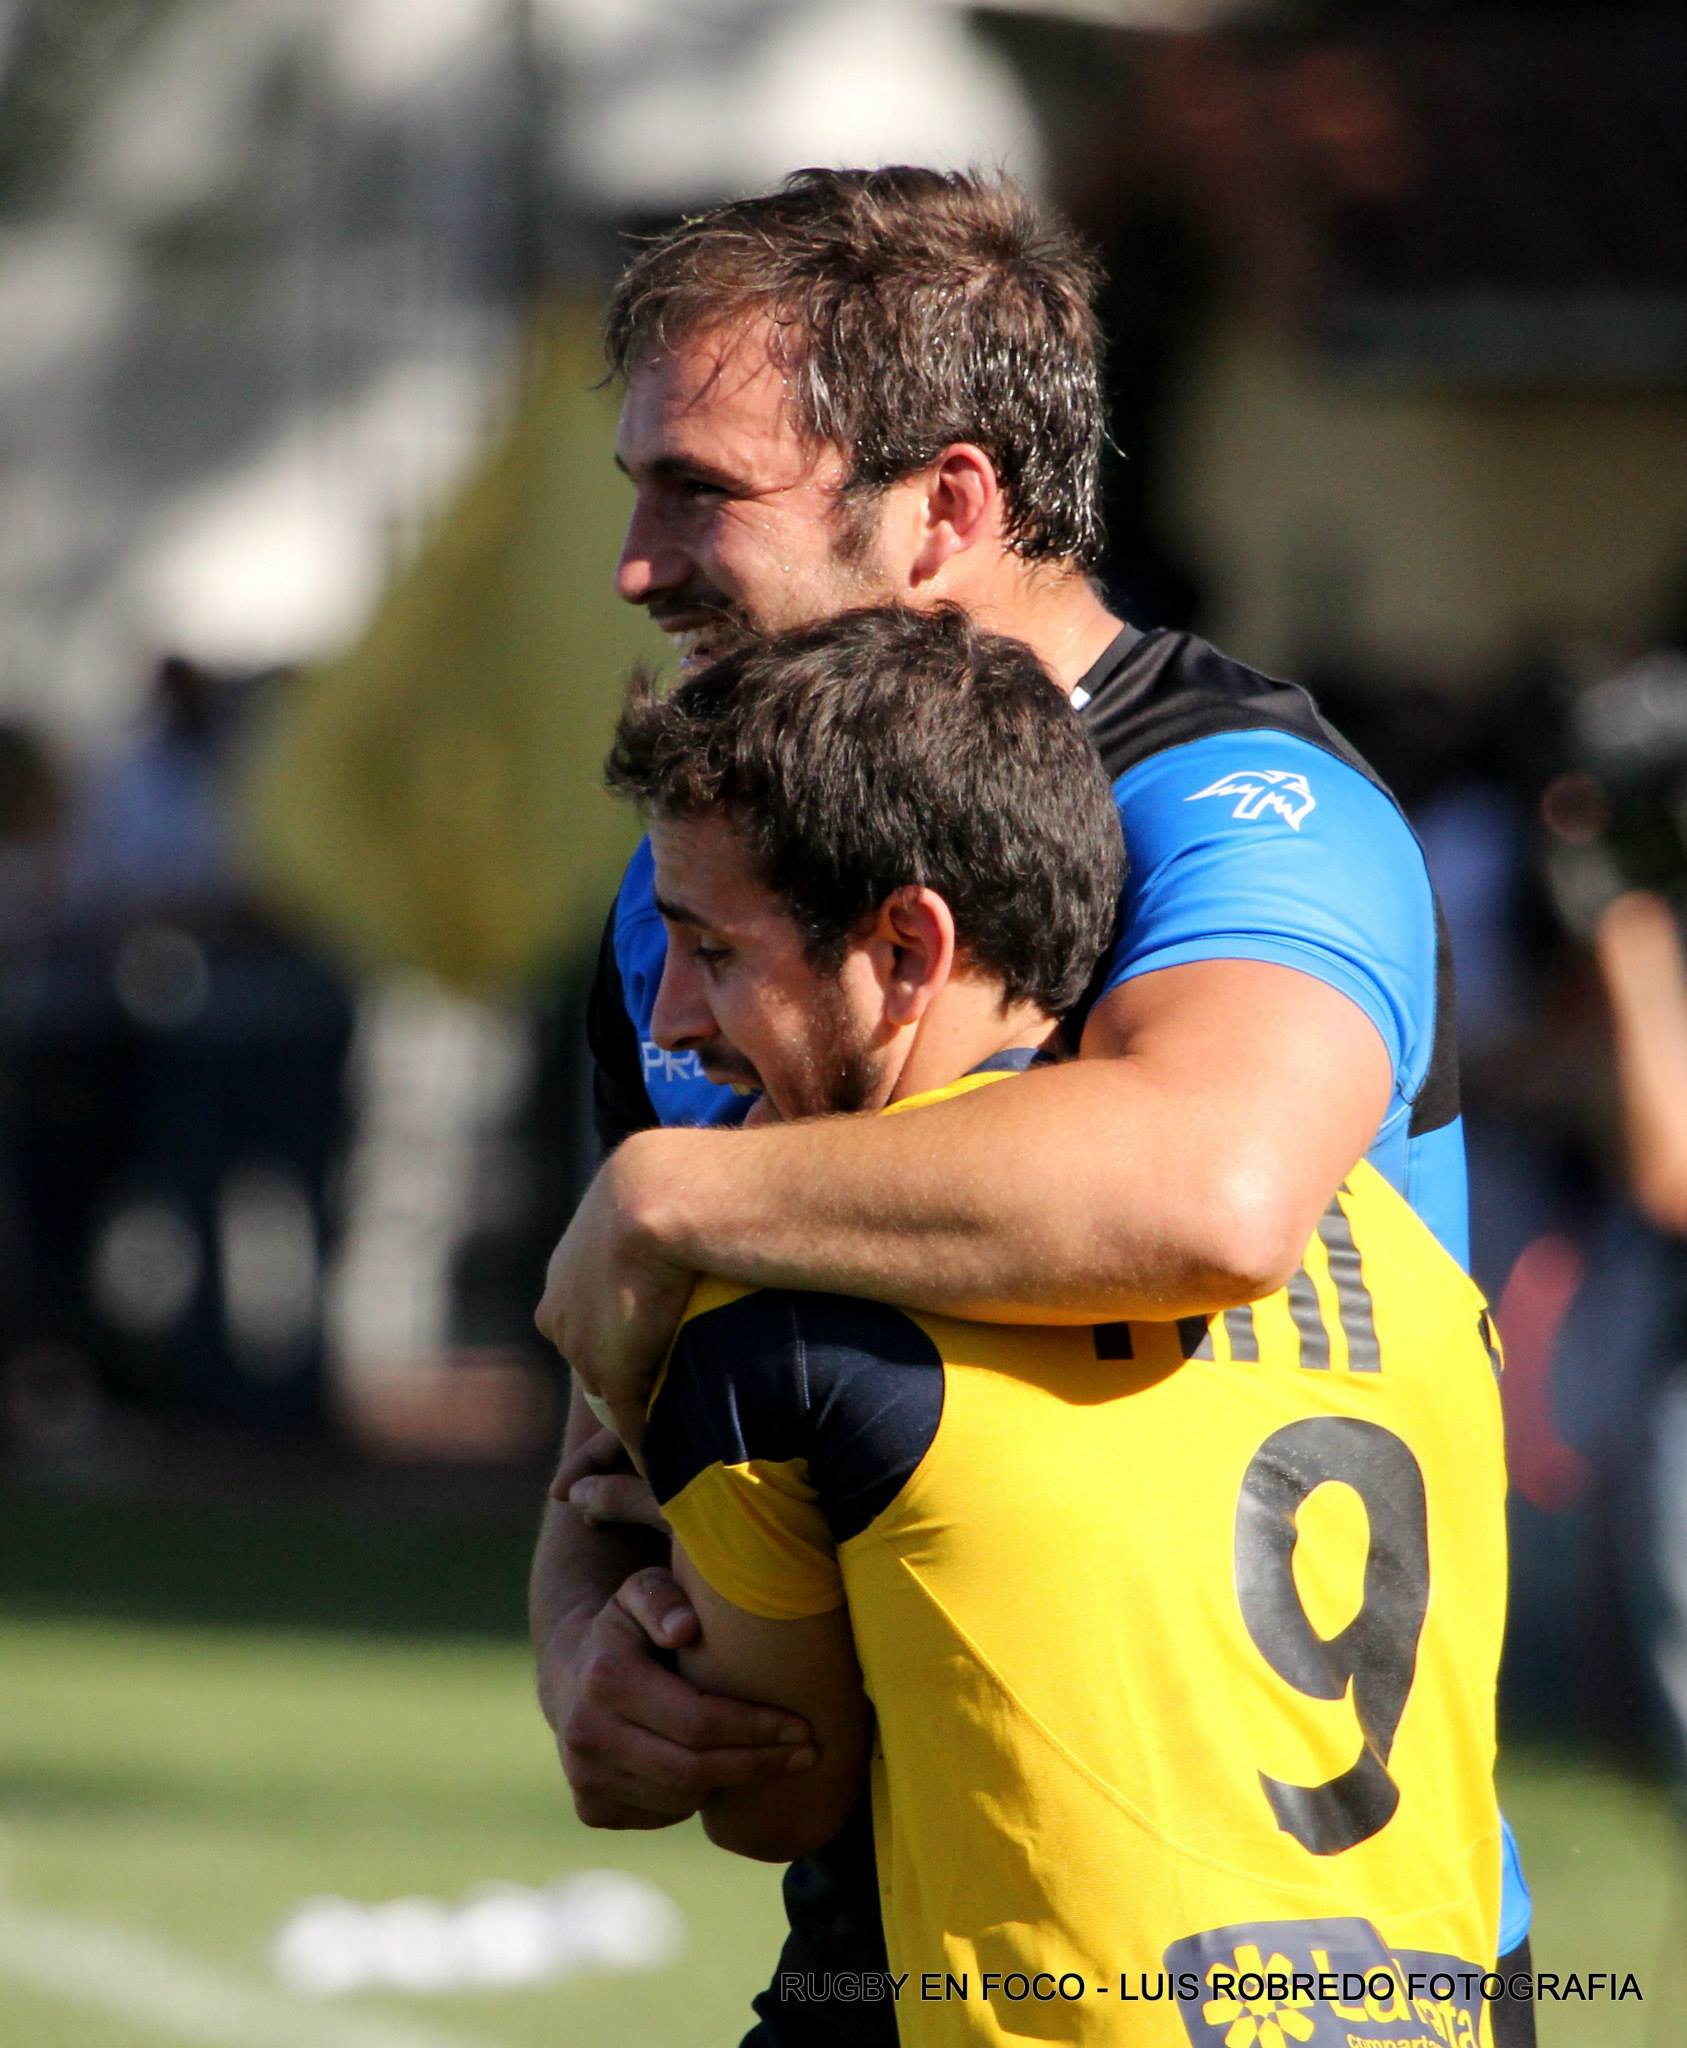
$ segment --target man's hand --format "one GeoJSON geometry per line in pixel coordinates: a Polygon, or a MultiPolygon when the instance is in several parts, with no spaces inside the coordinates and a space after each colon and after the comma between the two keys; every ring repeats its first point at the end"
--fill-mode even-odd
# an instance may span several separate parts
{"type": "Polygon", "coordinates": [[[544,1293],[535,1316],[536,1325],[568,1362],[584,1389],[606,1401],[621,1440],[635,1452],[642,1438],[650,1388],[685,1308],[696,1274],[660,1252],[650,1220],[662,1189],[664,1144],[704,1134],[654,1131],[631,1136],[605,1164],[587,1192],[550,1261],[544,1293]]]}
{"type": "Polygon", "coordinates": [[[549,1486],[550,1499],[574,1508],[590,1527],[643,1526],[666,1536],[672,1534],[649,1482],[632,1470],[624,1447],[615,1432],[605,1429],[590,1437],[562,1462],[549,1486]]]}
{"type": "Polygon", "coordinates": [[[715,1791],[761,1783],[811,1769],[817,1757],[806,1724],[791,1714],[702,1692],[668,1667],[664,1655],[697,1639],[697,1617],[676,1579],[660,1567],[648,1567],[630,1577],[580,1636],[563,1620],[540,1659],[539,1692],[581,1820],[589,1826],[622,1829],[663,1827],[688,1817],[715,1791]]]}

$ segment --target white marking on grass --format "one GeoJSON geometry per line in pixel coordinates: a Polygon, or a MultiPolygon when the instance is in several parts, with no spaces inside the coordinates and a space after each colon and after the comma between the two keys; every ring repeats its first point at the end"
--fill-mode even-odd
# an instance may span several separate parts
{"type": "Polygon", "coordinates": [[[409,2022],[338,2012],[272,1990],[131,1929],[0,1902],[0,1975],[73,2003],[108,2011],[134,2027],[207,2048],[481,2048],[472,2038],[409,2022]]]}

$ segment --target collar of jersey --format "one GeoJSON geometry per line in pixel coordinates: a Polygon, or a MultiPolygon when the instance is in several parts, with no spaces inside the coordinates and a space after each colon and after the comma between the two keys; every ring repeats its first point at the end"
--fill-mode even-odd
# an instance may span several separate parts
{"type": "Polygon", "coordinates": [[[1083,709],[1098,696],[1127,665],[1130,657],[1146,637],[1142,632],[1126,623],[1110,642],[1099,657],[1079,679],[1071,693],[1075,708],[1083,709]]]}
{"type": "Polygon", "coordinates": [[[1013,1048],[993,1056],[951,1083],[910,1096],[886,1105],[878,1114],[887,1115],[959,1096],[995,1082],[1011,1078],[1033,1065],[1053,1063],[1052,1056],[1038,1048],[1013,1048]]]}

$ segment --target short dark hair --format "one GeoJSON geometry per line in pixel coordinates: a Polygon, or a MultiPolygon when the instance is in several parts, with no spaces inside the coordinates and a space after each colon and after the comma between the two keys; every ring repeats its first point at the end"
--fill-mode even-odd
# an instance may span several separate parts
{"type": "Polygon", "coordinates": [[[804,169],[767,195],[728,202],[686,219],[641,251],[617,282],[606,320],[606,355],[620,377],[699,332],[759,314],[771,319],[775,358],[789,379],[795,423],[807,437],[840,445],[850,461],[845,493],[875,493],[927,466],[951,442],[973,442],[989,454],[1001,481],[1009,542],[1022,557],[1096,567],[1103,550],[1098,467],[1104,429],[1095,260],[1067,224],[1041,215],[1024,191],[1006,177],[892,165],[877,169],[804,169]]]}
{"type": "Polygon", "coordinates": [[[792,916],[813,964],[831,974],[842,964],[851,934],[900,886],[930,886],[950,905],[959,944],[975,967],[1001,980],[1005,1001],[1030,1000],[1057,1016],[1075,1003],[1114,927],[1124,846],[1106,775],[1071,706],[1026,645],[981,629],[958,607],[866,608],[744,646],[663,696],[649,671],[634,671],[605,771],[609,787],[660,817],[688,818],[721,810],[743,838],[755,873],[792,916]]]}

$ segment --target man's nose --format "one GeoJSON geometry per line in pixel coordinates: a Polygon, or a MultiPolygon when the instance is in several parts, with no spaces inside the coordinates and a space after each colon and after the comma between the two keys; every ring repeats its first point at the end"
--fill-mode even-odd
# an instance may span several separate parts
{"type": "Polygon", "coordinates": [[[652,505],[640,492],[630,516],[615,574],[615,585],[619,596],[627,602],[644,606],[666,591],[683,588],[693,569],[688,555],[675,541],[659,507],[652,505]]]}
{"type": "Polygon", "coordinates": [[[678,1052],[709,1041],[716,1035],[716,1027],[700,971],[677,944],[670,942],[653,1010],[651,1032],[654,1042],[665,1051],[678,1052]]]}

